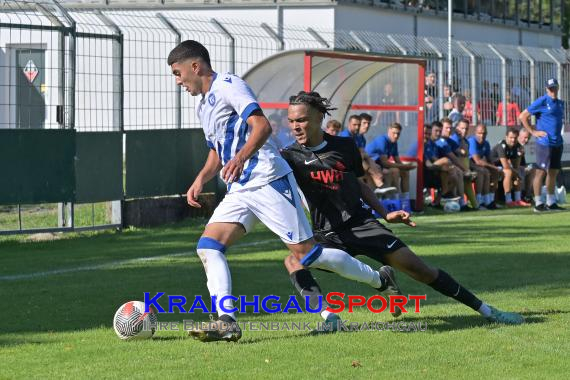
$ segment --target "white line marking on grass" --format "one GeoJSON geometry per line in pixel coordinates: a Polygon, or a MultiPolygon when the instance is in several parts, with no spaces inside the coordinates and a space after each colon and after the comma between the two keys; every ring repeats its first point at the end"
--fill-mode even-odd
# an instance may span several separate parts
{"type": "MultiPolygon", "coordinates": [[[[13,281],[30,279],[46,277],[50,276],[84,271],[88,271],[104,269],[109,269],[141,262],[147,262],[167,258],[185,256],[194,253],[194,251],[181,252],[161,255],[119,260],[100,264],[74,267],[40,272],[36,272],[25,274],[18,274],[14,275],[0,276],[0,281],[13,281]]],[[[281,241],[277,239],[270,239],[268,240],[264,240],[238,244],[231,247],[234,248],[239,248],[250,247],[272,243],[281,241]]]]}

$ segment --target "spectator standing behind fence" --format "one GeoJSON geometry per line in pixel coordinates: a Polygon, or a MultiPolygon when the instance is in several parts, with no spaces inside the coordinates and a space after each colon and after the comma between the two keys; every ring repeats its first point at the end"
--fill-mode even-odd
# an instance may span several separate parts
{"type": "MultiPolygon", "coordinates": [[[[511,96],[508,92],[506,96],[507,112],[507,120],[506,127],[514,127],[520,125],[519,117],[521,112],[519,106],[515,102],[511,101],[511,96]]],[[[498,105],[496,115],[497,124],[501,125],[505,125],[503,118],[503,102],[499,102],[498,105]]]]}
{"type": "Polygon", "coordinates": [[[556,78],[547,79],[546,86],[546,94],[536,100],[524,111],[520,114],[520,119],[524,126],[536,139],[536,157],[537,171],[533,182],[535,206],[534,212],[555,211],[565,210],[556,204],[555,185],[556,177],[561,167],[561,160],[563,149],[563,144],[562,131],[564,112],[564,102],[558,98],[559,83],[556,78]],[[546,206],[542,201],[540,196],[541,186],[546,176],[547,197],[546,206]],[[529,118],[532,114],[536,117],[536,126],[531,126],[529,122],[529,118]]]}
{"type": "Polygon", "coordinates": [[[454,107],[450,113],[449,112],[448,118],[452,121],[453,125],[453,128],[455,128],[460,120],[464,118],[463,113],[463,112],[465,108],[466,100],[465,96],[464,96],[460,94],[456,94],[453,98],[453,105],[454,107]]]}
{"type": "MultiPolygon", "coordinates": [[[[399,122],[399,113],[394,111],[378,111],[376,117],[377,122],[376,123],[381,129],[386,128],[390,125],[395,122],[399,122]]],[[[393,93],[393,87],[392,83],[385,83],[383,90],[383,95],[380,101],[380,105],[391,106],[396,105],[397,103],[393,93]]]]}
{"type": "Polygon", "coordinates": [[[424,98],[426,110],[426,114],[425,116],[427,121],[430,122],[437,120],[439,114],[437,84],[437,80],[435,72],[431,72],[426,75],[425,82],[424,98]]]}
{"type": "MultiPolygon", "coordinates": [[[[473,104],[471,100],[471,94],[469,90],[466,90],[464,93],[465,101],[465,105],[463,113],[463,118],[468,120],[470,124],[473,124],[473,115],[474,111],[473,108],[473,104]]],[[[477,109],[477,119],[481,121],[480,107],[478,104],[477,109]]],[[[458,126],[455,122],[454,127],[458,126]]]]}

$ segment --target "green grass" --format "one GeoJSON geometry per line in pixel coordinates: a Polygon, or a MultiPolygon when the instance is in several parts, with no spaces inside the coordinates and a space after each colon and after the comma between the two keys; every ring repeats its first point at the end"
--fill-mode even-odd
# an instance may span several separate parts
{"type": "MultiPolygon", "coordinates": [[[[208,295],[202,266],[193,251],[205,221],[193,221],[151,229],[59,235],[52,241],[35,242],[22,235],[0,239],[0,278],[83,267],[92,269],[10,280],[0,279],[0,295],[3,305],[0,333],[0,378],[262,378],[410,378],[458,379],[463,378],[566,378],[570,372],[570,213],[533,215],[529,209],[417,217],[417,229],[396,225],[390,227],[428,262],[444,269],[487,302],[498,307],[523,313],[528,323],[522,326],[488,325],[477,313],[402,275],[399,280],[405,293],[427,295],[420,314],[404,316],[403,321],[420,321],[428,325],[427,332],[368,331],[312,336],[302,331],[247,331],[238,343],[202,343],[186,338],[183,332],[158,332],[153,340],[124,342],[115,337],[111,324],[115,309],[127,300],[143,298],[143,292],[163,291],[167,294],[208,295]],[[132,260],[155,256],[154,260],[132,260]]],[[[287,251],[264,227],[259,227],[228,253],[234,286],[234,294],[287,296],[294,293],[282,263],[287,251]]],[[[324,291],[342,291],[348,294],[374,295],[373,291],[365,286],[341,279],[332,274],[316,272],[316,276],[324,291]]],[[[311,314],[240,315],[240,321],[316,322],[321,318],[311,314]]],[[[373,314],[360,307],[355,313],[342,313],[342,318],[354,322],[393,321],[389,313],[373,314]]],[[[207,320],[207,315],[159,315],[161,321],[207,320]]]]}
{"type": "MultiPolygon", "coordinates": [[[[30,205],[21,205],[21,213],[22,229],[47,228],[54,228],[58,227],[58,206],[56,202],[52,204],[30,205]]],[[[75,227],[82,227],[107,224],[111,224],[111,211],[109,202],[100,202],[102,203],[74,204],[74,215],[75,227]]],[[[17,206],[0,206],[0,230],[17,230],[19,227],[19,219],[17,206]]]]}

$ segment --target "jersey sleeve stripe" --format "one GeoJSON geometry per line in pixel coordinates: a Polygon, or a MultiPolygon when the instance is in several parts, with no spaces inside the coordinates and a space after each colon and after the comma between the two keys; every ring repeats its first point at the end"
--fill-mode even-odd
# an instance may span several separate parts
{"type": "Polygon", "coordinates": [[[241,114],[241,119],[245,121],[246,121],[253,112],[261,108],[257,102],[253,102],[248,105],[245,108],[241,114]]]}

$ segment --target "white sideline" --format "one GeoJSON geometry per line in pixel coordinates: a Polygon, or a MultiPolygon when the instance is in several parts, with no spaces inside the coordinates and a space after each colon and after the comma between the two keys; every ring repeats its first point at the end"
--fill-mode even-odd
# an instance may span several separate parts
{"type": "MultiPolygon", "coordinates": [[[[170,257],[180,257],[194,252],[192,251],[183,252],[154,256],[120,260],[96,265],[75,267],[56,270],[23,274],[0,276],[0,281],[12,281],[29,279],[45,277],[55,275],[85,271],[104,269],[140,262],[149,261],[170,257]]],[[[519,217],[520,215],[516,214],[506,215],[487,215],[473,216],[457,218],[455,215],[447,218],[443,215],[436,218],[429,218],[424,219],[419,217],[419,224],[442,223],[453,221],[474,221],[491,218],[519,217]]],[[[255,242],[243,243],[234,245],[235,248],[260,245],[280,241],[277,239],[269,239],[255,242]]]]}
{"type": "MultiPolygon", "coordinates": [[[[0,281],[13,281],[31,279],[45,277],[82,271],[87,271],[113,268],[136,263],[157,260],[165,258],[185,256],[194,253],[194,251],[181,252],[161,255],[120,260],[100,264],[85,266],[81,266],[69,268],[24,274],[9,275],[5,276],[0,276],[0,281]]],[[[233,246],[235,248],[256,246],[280,241],[277,239],[269,239],[260,241],[237,244],[233,246]]]]}

